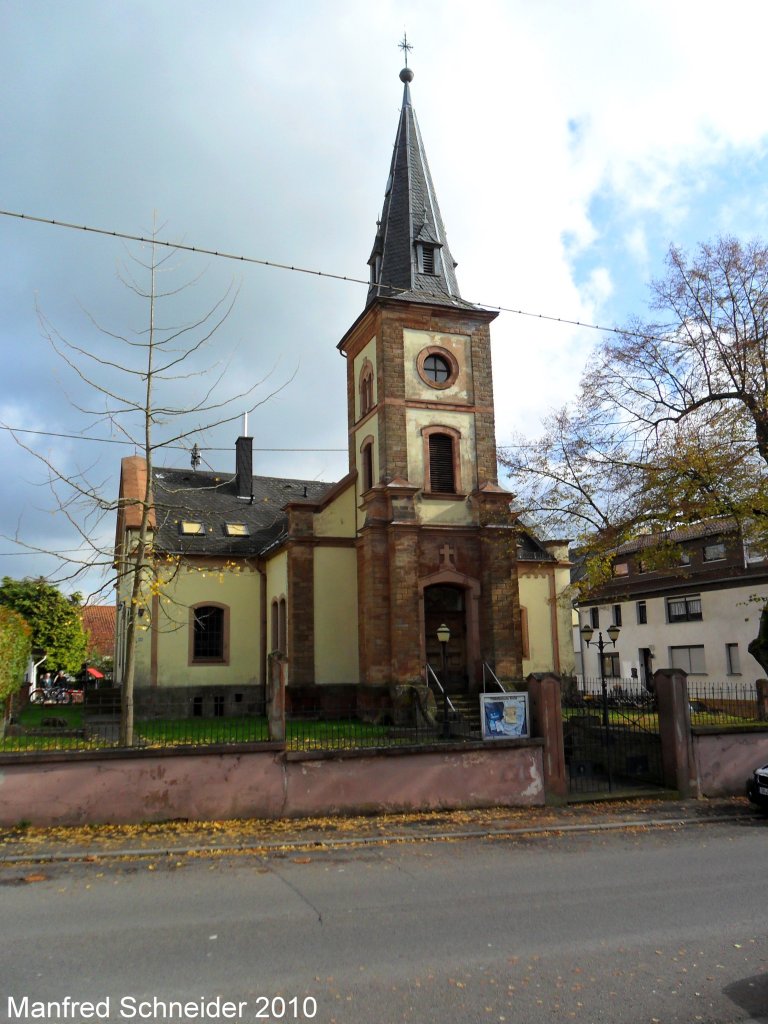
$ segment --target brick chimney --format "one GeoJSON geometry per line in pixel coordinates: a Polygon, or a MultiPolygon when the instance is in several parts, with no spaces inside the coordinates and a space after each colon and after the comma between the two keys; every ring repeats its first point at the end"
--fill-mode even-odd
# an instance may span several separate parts
{"type": "Polygon", "coordinates": [[[236,493],[239,498],[252,498],[253,461],[252,446],[253,439],[248,436],[240,436],[236,441],[236,493]]]}

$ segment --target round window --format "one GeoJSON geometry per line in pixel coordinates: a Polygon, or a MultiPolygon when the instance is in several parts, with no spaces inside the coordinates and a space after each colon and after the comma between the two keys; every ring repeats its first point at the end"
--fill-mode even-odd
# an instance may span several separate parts
{"type": "Polygon", "coordinates": [[[428,380],[434,383],[443,384],[449,380],[452,374],[452,369],[446,359],[439,355],[431,354],[426,357],[423,364],[423,371],[428,380]]]}
{"type": "Polygon", "coordinates": [[[433,388],[444,389],[451,387],[456,381],[459,373],[459,366],[453,355],[446,349],[435,347],[429,347],[420,353],[417,360],[417,371],[423,382],[433,388]]]}

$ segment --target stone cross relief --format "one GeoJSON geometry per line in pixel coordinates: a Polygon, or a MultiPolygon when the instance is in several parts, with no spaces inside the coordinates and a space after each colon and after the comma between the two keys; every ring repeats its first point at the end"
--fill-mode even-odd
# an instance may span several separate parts
{"type": "Polygon", "coordinates": [[[439,550],[441,558],[440,566],[451,568],[455,568],[455,551],[453,546],[448,544],[443,544],[439,550]]]}

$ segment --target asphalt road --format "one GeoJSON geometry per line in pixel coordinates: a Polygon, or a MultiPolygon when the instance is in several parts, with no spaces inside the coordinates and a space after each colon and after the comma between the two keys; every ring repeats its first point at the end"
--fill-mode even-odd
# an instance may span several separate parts
{"type": "Polygon", "coordinates": [[[751,820],[662,830],[630,830],[513,840],[412,843],[327,852],[62,864],[0,868],[0,902],[3,942],[0,977],[0,1020],[162,1020],[315,1021],[319,1024],[365,1024],[577,1021],[619,1024],[768,1020],[768,822],[751,820]],[[199,1012],[180,1012],[171,1001],[191,1001],[199,1012]],[[71,1011],[65,997],[87,1003],[71,1011]]]}

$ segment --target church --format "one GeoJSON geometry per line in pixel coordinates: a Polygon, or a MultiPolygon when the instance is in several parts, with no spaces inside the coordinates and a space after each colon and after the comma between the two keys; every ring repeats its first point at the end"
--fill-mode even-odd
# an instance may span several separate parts
{"type": "MultiPolygon", "coordinates": [[[[234,445],[234,471],[153,468],[151,574],[142,603],[132,611],[125,574],[117,588],[116,682],[123,672],[127,621],[134,612],[140,625],[135,687],[222,694],[228,712],[264,689],[272,659],[279,659],[289,689],[346,686],[383,688],[424,681],[427,664],[443,675],[438,626],[448,626],[446,686],[452,693],[476,694],[488,679],[515,680],[531,671],[570,672],[573,662],[570,608],[558,600],[569,580],[566,542],[541,542],[517,524],[510,493],[498,485],[490,328],[497,314],[463,301],[411,97],[412,69],[402,69],[403,100],[381,214],[369,259],[370,281],[365,307],[337,344],[346,369],[349,461],[348,475],[334,484],[253,475],[252,440],[245,429],[234,445]]],[[[134,550],[148,466],[140,456],[122,460],[115,565],[124,567],[134,550]]]]}

